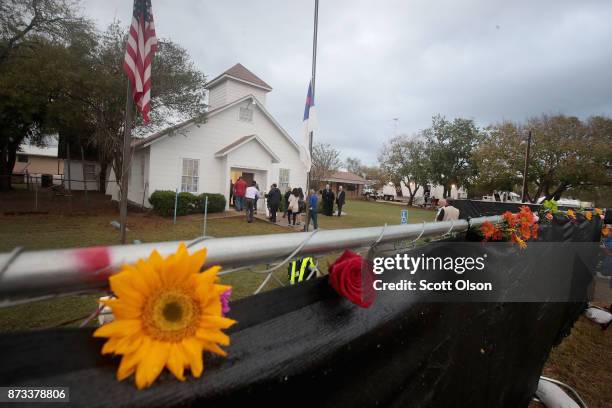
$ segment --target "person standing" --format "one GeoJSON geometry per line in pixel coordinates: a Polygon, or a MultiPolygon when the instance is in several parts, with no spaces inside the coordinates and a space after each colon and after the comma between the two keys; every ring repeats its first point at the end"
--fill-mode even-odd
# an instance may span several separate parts
{"type": "Polygon", "coordinates": [[[331,191],[330,186],[328,183],[325,188],[321,193],[322,197],[324,214],[327,216],[332,216],[333,214],[334,193],[331,191]]]}
{"type": "Polygon", "coordinates": [[[436,221],[454,221],[459,219],[459,210],[455,207],[449,204],[446,199],[440,199],[438,203],[440,207],[436,216],[436,221]]]}
{"type": "Polygon", "coordinates": [[[299,210],[298,215],[298,220],[297,225],[301,225],[303,221],[303,215],[306,211],[306,207],[307,205],[305,200],[305,196],[302,188],[298,186],[298,206],[299,210]]]}
{"type": "Polygon", "coordinates": [[[299,193],[297,188],[294,188],[289,196],[288,205],[287,209],[288,209],[287,215],[288,219],[288,225],[292,225],[296,226],[296,218],[299,211],[299,193]],[[293,225],[292,223],[292,216],[293,217],[293,225]]]}
{"type": "Polygon", "coordinates": [[[256,200],[259,195],[259,191],[256,187],[256,183],[257,182],[253,181],[251,186],[247,188],[245,193],[246,205],[246,214],[248,223],[252,223],[253,219],[254,207],[256,200]]]}
{"type": "Polygon", "coordinates": [[[287,216],[289,203],[289,198],[291,194],[292,190],[290,186],[287,186],[287,189],[284,195],[283,201],[284,207],[283,218],[285,218],[287,216]]]}
{"type": "Polygon", "coordinates": [[[336,199],[336,203],[338,208],[338,217],[342,216],[341,215],[342,208],[345,203],[345,191],[344,193],[343,188],[340,184],[339,188],[338,195],[336,199]]]}
{"type": "Polygon", "coordinates": [[[308,207],[310,216],[310,220],[312,221],[314,229],[317,230],[318,228],[317,216],[318,204],[318,197],[314,189],[310,189],[310,193],[308,199],[308,207]]]}
{"type": "Polygon", "coordinates": [[[280,204],[281,198],[281,193],[277,186],[276,182],[272,185],[270,190],[266,196],[268,204],[268,207],[270,211],[270,215],[269,220],[274,223],[276,223],[276,214],[278,210],[280,204]]]}
{"type": "Polygon", "coordinates": [[[237,211],[242,211],[244,207],[244,202],[246,190],[248,186],[246,181],[240,176],[236,182],[234,186],[234,197],[235,207],[237,211]]]}
{"type": "MultiPolygon", "coordinates": [[[[256,215],[257,211],[257,205],[259,197],[257,196],[254,200],[254,212],[256,215]]],[[[259,187],[258,185],[255,181],[253,182],[255,186],[259,193],[259,187]]]]}

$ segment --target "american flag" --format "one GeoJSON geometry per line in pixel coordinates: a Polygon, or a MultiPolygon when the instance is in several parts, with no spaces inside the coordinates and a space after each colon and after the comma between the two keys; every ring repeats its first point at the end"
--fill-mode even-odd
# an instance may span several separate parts
{"type": "Polygon", "coordinates": [[[134,101],[142,115],[145,123],[149,123],[149,113],[151,109],[150,101],[151,99],[151,62],[154,54],[157,48],[157,41],[153,19],[151,4],[151,0],[134,0],[133,17],[127,42],[124,62],[123,67],[130,80],[132,88],[134,101]]]}

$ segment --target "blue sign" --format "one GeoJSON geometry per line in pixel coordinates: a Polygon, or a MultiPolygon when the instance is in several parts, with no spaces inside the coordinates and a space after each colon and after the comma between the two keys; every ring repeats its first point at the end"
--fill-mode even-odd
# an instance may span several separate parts
{"type": "Polygon", "coordinates": [[[403,209],[402,211],[401,209],[401,224],[407,224],[408,222],[408,211],[407,209],[403,209]]]}

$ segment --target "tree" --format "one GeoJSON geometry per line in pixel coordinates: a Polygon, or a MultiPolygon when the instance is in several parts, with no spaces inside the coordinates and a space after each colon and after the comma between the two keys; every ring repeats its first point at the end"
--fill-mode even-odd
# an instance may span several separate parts
{"type": "MultiPolygon", "coordinates": [[[[80,101],[87,106],[94,131],[89,140],[98,150],[102,169],[111,164],[119,186],[122,176],[122,153],[125,113],[125,103],[127,79],[122,69],[126,39],[126,32],[118,22],[114,22],[99,37],[92,63],[92,72],[87,78],[87,94],[75,97],[75,101],[80,101]]],[[[152,84],[150,124],[144,127],[141,116],[136,117],[137,128],[135,133],[142,135],[186,119],[193,119],[197,124],[205,121],[205,75],[196,69],[186,50],[170,40],[159,39],[158,48],[152,63],[152,84]]]]}
{"type": "Polygon", "coordinates": [[[612,162],[612,120],[604,117],[593,117],[584,122],[575,117],[562,115],[550,116],[545,115],[528,120],[526,124],[516,124],[507,122],[490,126],[482,143],[474,155],[482,162],[478,184],[510,190],[515,186],[522,184],[526,137],[528,132],[532,131],[532,143],[527,177],[528,185],[528,197],[531,202],[535,202],[542,196],[546,199],[558,199],[567,191],[592,191],[600,186],[610,185],[610,180],[607,171],[612,162]]]}
{"type": "Polygon", "coordinates": [[[341,164],[340,155],[339,151],[329,144],[315,143],[312,150],[312,166],[310,172],[310,186],[313,187],[319,183],[330,177],[332,173],[338,170],[341,164]]]}
{"type": "Polygon", "coordinates": [[[384,144],[379,156],[379,160],[381,171],[386,175],[387,181],[393,182],[395,186],[400,186],[403,181],[409,190],[409,200],[408,205],[412,205],[415,196],[419,189],[430,182],[431,176],[430,172],[431,168],[427,154],[427,150],[423,140],[416,138],[411,138],[405,135],[399,135],[392,138],[388,143],[384,144]]]}
{"type": "Polygon", "coordinates": [[[12,172],[15,163],[16,153],[25,138],[29,138],[31,142],[41,142],[43,133],[47,130],[49,106],[57,99],[67,69],[62,56],[58,56],[74,34],[88,30],[90,26],[87,21],[73,14],[74,3],[62,0],[32,0],[26,1],[8,0],[0,3],[0,191],[10,189],[12,172]]]}
{"type": "Polygon", "coordinates": [[[0,65],[5,63],[11,54],[23,47],[27,47],[31,49],[40,48],[41,42],[32,40],[32,38],[43,38],[55,41],[68,39],[73,32],[82,30],[89,26],[89,22],[80,16],[76,15],[73,10],[78,9],[78,2],[65,0],[4,0],[0,4],[0,65]]]}
{"type": "Polygon", "coordinates": [[[481,138],[481,133],[472,119],[456,118],[452,121],[448,121],[444,117],[437,115],[432,118],[432,128],[425,129],[422,133],[426,143],[426,153],[430,161],[431,181],[443,186],[443,196],[448,197],[450,193],[452,184],[468,188],[475,179],[478,169],[473,160],[472,153],[481,138]]]}
{"type": "Polygon", "coordinates": [[[345,166],[347,171],[356,174],[360,176],[362,176],[364,166],[361,161],[357,158],[355,158],[347,157],[344,166],[345,166]]]}

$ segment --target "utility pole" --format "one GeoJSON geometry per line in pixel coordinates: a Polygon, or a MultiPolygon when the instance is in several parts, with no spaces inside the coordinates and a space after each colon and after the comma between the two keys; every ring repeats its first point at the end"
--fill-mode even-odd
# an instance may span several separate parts
{"type": "Polygon", "coordinates": [[[528,133],[527,145],[526,148],[524,163],[523,181],[522,192],[522,202],[526,202],[527,200],[527,193],[528,167],[530,152],[530,148],[532,136],[532,132],[530,130],[528,133]]]}

